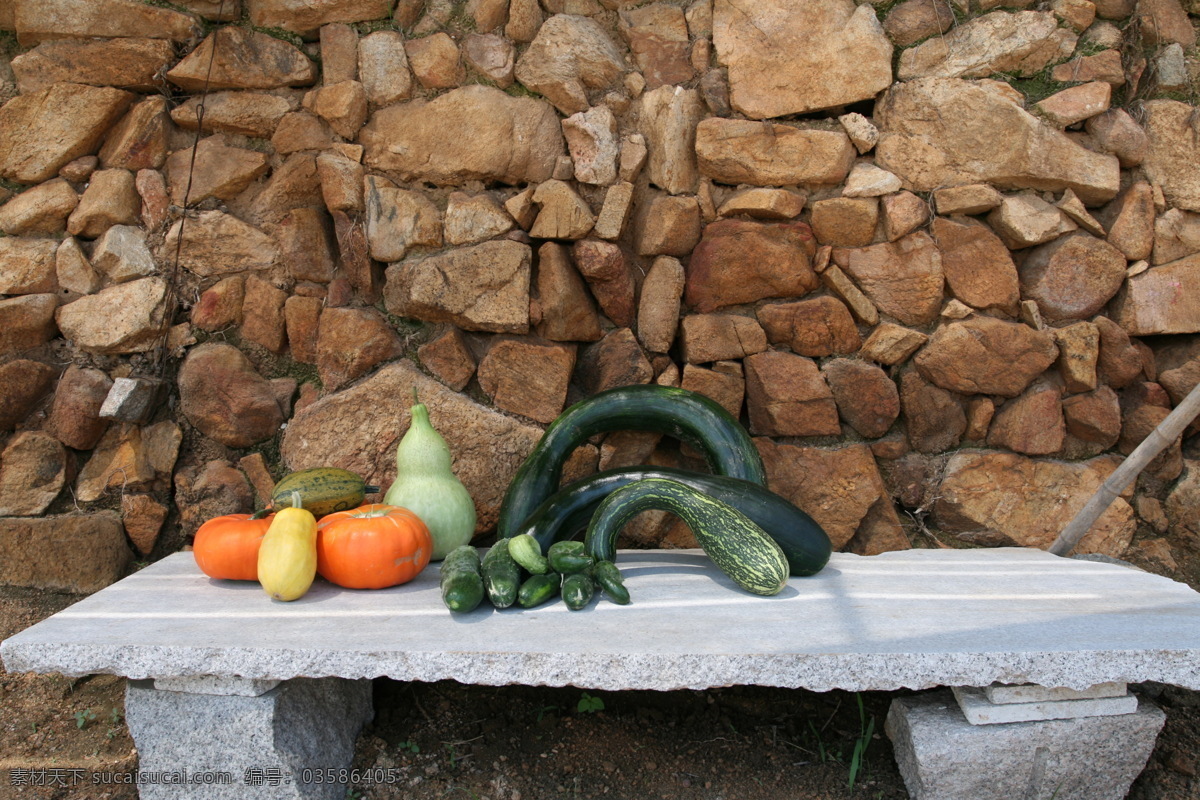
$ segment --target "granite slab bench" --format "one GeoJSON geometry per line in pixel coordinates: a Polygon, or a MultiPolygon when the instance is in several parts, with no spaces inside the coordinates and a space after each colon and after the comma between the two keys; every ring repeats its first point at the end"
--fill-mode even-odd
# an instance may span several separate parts
{"type": "MultiPolygon", "coordinates": [[[[287,604],[271,601],[256,584],[215,581],[200,574],[188,552],[172,555],[6,640],[0,654],[8,671],[117,674],[129,678],[126,717],[144,772],[177,771],[195,783],[142,785],[142,798],[339,798],[346,787],[324,782],[326,776],[349,765],[357,732],[372,716],[370,679],[383,676],[404,681],[453,680],[468,684],[573,686],[596,690],[705,688],[744,685],[854,691],[1031,685],[1027,703],[1124,696],[1124,684],[1154,681],[1200,690],[1200,595],[1181,583],[1119,565],[1060,558],[1034,549],[1003,548],[976,550],[912,550],[867,557],[837,553],[818,576],[791,579],[781,594],[768,599],[741,592],[698,551],[622,551],[618,559],[634,601],[626,607],[598,599],[582,612],[569,612],[560,601],[534,609],[497,611],[485,605],[466,615],[452,615],[441,603],[435,568],[407,585],[380,591],[347,591],[319,581],[303,599],[287,604]]],[[[1122,797],[1148,756],[1164,716],[1153,704],[1138,702],[1114,715],[970,726],[948,690],[897,698],[886,725],[913,797],[955,797],[967,779],[980,784],[971,797],[1122,797]],[[1095,763],[1109,741],[1114,764],[1095,763]],[[995,745],[1002,737],[1012,740],[1000,756],[995,745]]]]}

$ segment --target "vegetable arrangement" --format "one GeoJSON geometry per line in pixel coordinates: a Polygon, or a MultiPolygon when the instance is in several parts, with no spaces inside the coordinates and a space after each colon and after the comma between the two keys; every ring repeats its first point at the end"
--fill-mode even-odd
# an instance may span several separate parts
{"type": "Polygon", "coordinates": [[[397,477],[380,504],[362,505],[367,494],[379,491],[348,470],[323,466],[291,473],[277,484],[267,508],[255,515],[227,515],[206,522],[195,535],[194,552],[199,569],[214,579],[258,580],[272,598],[287,602],[304,596],[317,576],[350,589],[379,589],[410,582],[432,561],[441,561],[439,584],[444,604],[452,611],[465,614],[487,600],[496,608],[531,608],[561,597],[570,611],[585,608],[599,592],[620,606],[632,601],[615,561],[617,534],[632,517],[648,509],[666,510],[682,519],[711,560],[744,591],[765,596],[779,594],[790,576],[812,576],[824,567],[832,552],[829,537],[809,515],[767,488],[764,465],[746,430],[723,407],[701,395],[679,388],[639,385],[607,390],[569,407],[550,426],[509,484],[499,512],[497,541],[483,555],[470,544],[476,526],[475,504],[453,472],[450,448],[432,424],[426,406],[413,402],[410,425],[397,447],[397,477]],[[574,449],[595,434],[618,430],[647,430],[675,436],[705,455],[713,474],[663,467],[632,467],[603,471],[559,489],[563,465],[574,449]]]}
{"type": "Polygon", "coordinates": [[[474,535],[475,508],[463,485],[453,476],[448,447],[430,422],[426,407],[418,402],[412,407],[411,424],[397,448],[398,475],[382,504],[362,505],[367,494],[379,491],[354,473],[341,468],[321,467],[292,472],[277,483],[267,508],[255,515],[237,514],[210,519],[197,531],[193,548],[198,567],[208,576],[219,579],[257,580],[273,599],[288,602],[305,596],[317,575],[336,585],[353,589],[380,589],[412,581],[431,561],[474,535]]]}

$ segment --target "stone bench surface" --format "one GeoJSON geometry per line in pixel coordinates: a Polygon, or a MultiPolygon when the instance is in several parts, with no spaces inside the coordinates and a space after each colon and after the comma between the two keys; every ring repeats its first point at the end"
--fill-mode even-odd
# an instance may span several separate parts
{"type": "Polygon", "coordinates": [[[634,603],[620,607],[598,596],[586,610],[571,612],[559,601],[533,609],[494,610],[486,603],[469,614],[452,614],[441,604],[437,568],[427,569],[412,583],[380,591],[348,591],[318,580],[305,598],[289,603],[272,602],[256,583],[211,580],[198,571],[189,552],[168,557],[2,642],[0,654],[8,671],[116,674],[136,678],[216,675],[268,680],[331,677],[433,681],[451,679],[470,684],[575,686],[604,690],[701,688],[745,684],[811,689],[878,690],[1019,683],[1080,689],[1099,683],[1158,681],[1200,690],[1200,595],[1182,583],[1118,565],[1060,558],[1035,549],[999,548],[971,550],[909,550],[867,557],[837,553],[818,576],[790,579],[782,594],[764,599],[739,590],[698,550],[622,551],[618,558],[634,603]]]}

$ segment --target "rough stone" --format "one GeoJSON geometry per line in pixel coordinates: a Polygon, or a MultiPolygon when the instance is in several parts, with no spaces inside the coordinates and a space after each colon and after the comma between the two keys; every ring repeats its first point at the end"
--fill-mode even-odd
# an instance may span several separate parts
{"type": "Polygon", "coordinates": [[[1087,56],[1081,56],[1052,68],[1050,76],[1052,80],[1061,82],[1090,81],[1103,81],[1115,87],[1123,86],[1126,81],[1120,50],[1112,48],[1087,56]]]}
{"type": "Polygon", "coordinates": [[[576,379],[587,395],[591,395],[614,387],[648,383],[654,378],[654,370],[633,331],[627,328],[611,330],[598,342],[585,346],[579,354],[576,379]]]}
{"type": "Polygon", "coordinates": [[[157,277],[146,277],[109,287],[96,294],[83,297],[60,307],[55,314],[56,322],[64,337],[78,347],[89,352],[108,355],[145,352],[153,347],[164,326],[164,302],[167,292],[167,282],[157,277]]]}
{"type": "Polygon", "coordinates": [[[378,261],[389,262],[401,261],[412,247],[441,247],[443,234],[441,214],[431,200],[422,193],[397,187],[385,178],[369,174],[364,180],[364,191],[366,211],[366,231],[371,257],[378,261]]]}
{"type": "Polygon", "coordinates": [[[928,335],[890,322],[884,322],[873,328],[859,350],[859,355],[868,360],[891,366],[905,361],[928,341],[928,335]]]}
{"type": "Polygon", "coordinates": [[[844,355],[856,352],[862,344],[862,340],[848,308],[835,297],[822,296],[793,302],[764,304],[757,309],[757,316],[771,344],[783,344],[799,355],[816,358],[832,355],[844,355]]]}
{"type": "Polygon", "coordinates": [[[214,460],[201,465],[185,467],[175,474],[176,503],[180,511],[180,527],[185,535],[192,536],[203,523],[212,518],[227,514],[252,512],[254,505],[253,492],[244,474],[226,461],[214,460]]]}
{"type": "Polygon", "coordinates": [[[286,324],[284,316],[284,305],[288,295],[270,282],[255,276],[247,276],[242,311],[241,334],[243,338],[260,345],[274,353],[281,353],[286,345],[286,324]]]}
{"type": "Polygon", "coordinates": [[[1099,312],[1125,283],[1126,260],[1117,249],[1105,241],[1083,232],[1075,232],[1032,250],[1019,268],[1022,297],[1036,301],[1042,317],[1052,321],[1085,319],[1099,312]]]}
{"type": "Polygon", "coordinates": [[[312,85],[318,77],[316,66],[294,45],[248,27],[230,25],[220,27],[205,39],[165,75],[170,82],[187,91],[235,89],[258,90],[312,85]]]}
{"type": "Polygon", "coordinates": [[[68,218],[78,205],[80,197],[66,180],[57,178],[25,190],[0,206],[0,231],[10,236],[31,236],[60,234],[65,230],[68,218]]]}
{"type": "Polygon", "coordinates": [[[344,23],[331,23],[320,26],[319,39],[321,60],[322,82],[326,87],[345,81],[354,81],[358,79],[357,61],[358,41],[358,34],[355,29],[344,23]]]}
{"type": "Polygon", "coordinates": [[[151,232],[158,233],[168,220],[169,200],[165,178],[157,169],[140,169],[135,176],[135,186],[142,201],[141,218],[143,225],[151,232]]]}
{"type": "Polygon", "coordinates": [[[454,192],[449,197],[443,221],[443,234],[445,243],[454,246],[477,243],[505,234],[514,227],[514,221],[491,194],[483,193],[471,195],[461,192],[454,192]]]}
{"type": "MultiPolygon", "coordinates": [[[[576,266],[586,281],[602,312],[618,327],[630,327],[635,319],[634,284],[632,268],[627,258],[619,246],[612,243],[587,239],[576,242],[571,249],[576,266]]],[[[682,269],[679,276],[682,282],[682,269]]]]}
{"type": "Polygon", "coordinates": [[[536,306],[541,319],[536,321],[535,329],[538,336],[551,341],[595,341],[601,339],[601,327],[598,313],[581,276],[572,264],[567,248],[559,244],[547,241],[538,251],[536,306]]]}
{"type": "Polygon", "coordinates": [[[1182,211],[1178,209],[1168,209],[1155,221],[1153,249],[1151,259],[1152,265],[1158,265],[1181,259],[1200,252],[1200,214],[1182,211]]]}
{"type": "Polygon", "coordinates": [[[68,465],[66,451],[55,437],[39,431],[23,431],[10,438],[0,458],[0,517],[28,517],[41,515],[60,493],[66,482],[68,465]]]}
{"type": "Polygon", "coordinates": [[[1108,229],[1107,242],[1121,252],[1128,261],[1136,261],[1150,258],[1154,244],[1155,207],[1152,187],[1144,181],[1137,181],[1120,193],[1100,214],[1099,221],[1108,229]]]}
{"type": "Polygon", "coordinates": [[[1100,345],[1100,336],[1098,328],[1092,323],[1082,321],[1053,330],[1056,343],[1059,348],[1059,373],[1063,379],[1066,391],[1071,393],[1092,391],[1097,385],[1097,367],[1100,345]]]}
{"type": "Polygon", "coordinates": [[[649,201],[639,204],[639,212],[636,216],[634,234],[636,252],[642,256],[668,255],[678,257],[688,256],[701,238],[701,214],[699,205],[695,197],[685,196],[655,195],[649,201]]]}
{"type": "Polygon", "coordinates": [[[271,145],[280,156],[286,156],[302,150],[329,150],[334,143],[334,131],[326,121],[309,112],[294,112],[284,115],[271,138],[271,145]]]}
{"type": "Polygon", "coordinates": [[[406,41],[405,46],[409,66],[417,80],[424,89],[431,91],[453,88],[462,84],[465,79],[465,72],[457,45],[447,33],[440,31],[431,35],[406,41]]]}
{"type": "Polygon", "coordinates": [[[432,322],[449,322],[465,330],[518,333],[529,332],[529,301],[532,253],[528,245],[502,240],[488,242],[423,258],[415,257],[388,267],[384,296],[387,312],[432,322]]]}
{"type": "MultiPolygon", "coordinates": [[[[1111,154],[1118,158],[1121,168],[1131,168],[1140,165],[1148,155],[1150,143],[1147,131],[1132,118],[1126,110],[1117,107],[1091,118],[1085,122],[1085,129],[1090,137],[1094,147],[1102,152],[1111,154]]],[[[1175,166],[1168,163],[1167,171],[1175,170],[1175,166]]]]}
{"type": "Polygon", "coordinates": [[[813,204],[811,222],[814,235],[819,243],[841,247],[865,247],[873,241],[879,218],[879,201],[873,197],[854,198],[846,196],[818,201],[813,204]]]}
{"type": "Polygon", "coordinates": [[[1100,204],[1114,197],[1119,188],[1119,164],[1115,156],[1095,153],[1080,146],[1062,132],[1048,126],[1024,110],[1017,97],[993,84],[956,79],[928,78],[896,84],[876,104],[875,119],[882,133],[875,152],[876,164],[898,175],[909,190],[923,192],[960,184],[990,183],[1001,189],[1073,190],[1085,203],[1100,204]],[[979,144],[1004,140],[1014,146],[998,150],[979,144]]]}
{"type": "Polygon", "coordinates": [[[1074,395],[1064,398],[1062,402],[1063,415],[1067,433],[1083,441],[1096,443],[1107,450],[1117,443],[1121,429],[1121,413],[1118,396],[1110,387],[1102,385],[1093,391],[1074,395]]]}
{"type": "Polygon", "coordinates": [[[728,68],[732,106],[747,117],[760,119],[812,112],[843,106],[872,98],[892,83],[892,47],[871,6],[857,6],[848,0],[802,6],[785,0],[770,0],[747,7],[728,0],[715,0],[713,8],[713,41],[719,62],[728,68]]]}
{"type": "Polygon", "coordinates": [[[135,0],[47,0],[43,2],[17,3],[13,13],[12,23],[21,45],[33,45],[45,40],[70,38],[154,38],[185,42],[197,34],[196,21],[187,14],[168,9],[148,6],[135,0]]]}
{"type": "MultiPolygon", "coordinates": [[[[125,169],[105,169],[96,171],[67,222],[67,229],[72,235],[90,239],[98,238],[114,226],[136,226],[140,221],[140,199],[137,192],[133,173],[125,169]]],[[[93,253],[93,262],[97,257],[93,253]]]]}
{"type": "Polygon", "coordinates": [[[921,453],[939,453],[957,446],[966,432],[968,423],[962,398],[954,393],[926,381],[919,372],[907,370],[900,377],[900,399],[905,423],[907,440],[912,448],[921,453]]]}
{"type": "Polygon", "coordinates": [[[762,186],[817,185],[834,185],[844,181],[852,168],[856,150],[849,137],[842,131],[798,127],[779,123],[767,123],[711,117],[700,122],[695,129],[695,153],[700,173],[720,183],[762,186]]]}
{"type": "Polygon", "coordinates": [[[652,90],[664,85],[682,84],[694,77],[690,59],[689,33],[683,8],[665,3],[652,3],[648,5],[619,11],[618,22],[619,30],[628,43],[635,63],[645,79],[647,88],[652,90]]]}
{"type": "Polygon", "coordinates": [[[706,313],[722,307],[778,297],[798,297],[816,289],[820,282],[811,267],[815,244],[810,228],[805,223],[767,223],[736,219],[717,220],[705,227],[701,241],[693,251],[688,270],[685,301],[697,311],[706,313]]]}
{"type": "Polygon", "coordinates": [[[751,188],[736,193],[723,202],[717,212],[718,216],[725,217],[744,215],[755,219],[774,220],[791,220],[799,216],[805,206],[807,199],[806,195],[785,189],[751,188]]]}
{"type": "Polygon", "coordinates": [[[1081,85],[1068,88],[1054,94],[1035,104],[1034,108],[1049,122],[1061,128],[1065,128],[1093,117],[1108,110],[1111,101],[1112,85],[1103,81],[1093,81],[1081,85]]]}
{"type": "Polygon", "coordinates": [[[228,200],[234,198],[267,172],[270,165],[266,154],[251,150],[226,145],[222,136],[214,135],[201,140],[197,145],[193,169],[192,148],[177,151],[167,159],[166,170],[172,203],[182,207],[187,192],[189,203],[198,203],[209,198],[228,200]]]}
{"type": "Polygon", "coordinates": [[[526,87],[543,95],[565,116],[584,111],[589,107],[587,89],[602,90],[613,86],[624,71],[622,53],[599,23],[588,17],[569,14],[556,14],[540,26],[528,48],[516,61],[515,78],[526,87]]]}
{"type": "Polygon", "coordinates": [[[359,75],[370,106],[377,108],[385,107],[410,98],[412,94],[412,76],[409,70],[404,38],[398,31],[375,31],[359,40],[359,75]]]}
{"type": "Polygon", "coordinates": [[[1136,345],[1132,342],[1128,333],[1118,324],[1106,316],[1098,316],[1092,320],[1098,330],[1100,337],[1100,348],[1097,366],[1099,381],[1114,388],[1122,388],[1136,379],[1143,371],[1142,359],[1136,345]]]}
{"type": "Polygon", "coordinates": [[[627,182],[622,182],[609,187],[605,194],[604,201],[593,231],[597,237],[611,241],[620,239],[633,206],[634,184],[627,182]]]}
{"type": "Polygon", "coordinates": [[[1177,43],[1188,49],[1196,44],[1197,35],[1187,12],[1178,0],[1139,0],[1135,7],[1134,18],[1139,26],[1141,39],[1147,48],[1155,48],[1172,43],[1177,43]]]}
{"type": "Polygon", "coordinates": [[[671,194],[691,193],[695,191],[700,174],[697,164],[697,128],[703,115],[702,103],[697,91],[671,86],[662,86],[639,97],[638,129],[645,139],[647,147],[647,166],[650,182],[671,194]]]}
{"type": "Polygon", "coordinates": [[[1020,297],[1020,289],[1017,269],[1008,250],[1003,243],[985,224],[965,218],[951,219],[939,217],[933,221],[932,234],[941,253],[941,261],[946,283],[952,295],[973,308],[994,309],[1015,315],[1020,297]]]}
{"type": "Polygon", "coordinates": [[[745,381],[740,366],[736,371],[726,372],[685,364],[683,368],[680,384],[681,388],[702,394],[716,401],[735,418],[740,418],[745,394],[745,381]]]}
{"type": "Polygon", "coordinates": [[[505,26],[505,34],[511,39],[518,42],[533,42],[543,26],[544,16],[537,0],[509,0],[509,19],[505,26]]]}
{"type": "Polygon", "coordinates": [[[462,333],[456,328],[449,326],[440,335],[418,347],[417,355],[421,365],[454,391],[462,392],[476,371],[476,361],[462,333]]]}
{"type": "Polygon", "coordinates": [[[879,310],[890,315],[903,324],[919,326],[933,322],[942,306],[944,279],[940,253],[932,237],[923,231],[919,231],[897,241],[843,251],[843,260],[835,253],[835,259],[857,283],[879,310]]]}
{"type": "Polygon", "coordinates": [[[1017,250],[1049,242],[1077,229],[1077,225],[1059,209],[1031,192],[1005,197],[1000,206],[988,215],[988,222],[1009,249],[1017,250]]]}
{"type": "Polygon", "coordinates": [[[885,435],[898,418],[901,409],[899,392],[896,385],[881,368],[863,361],[844,358],[836,358],[822,365],[822,373],[831,390],[841,419],[864,438],[878,438],[885,435]]]}
{"type": "Polygon", "coordinates": [[[478,366],[478,376],[481,387],[499,408],[545,424],[550,423],[560,415],[565,404],[568,386],[575,363],[576,354],[574,346],[533,339],[513,339],[501,337],[495,340],[478,366]]]}
{"type": "Polygon", "coordinates": [[[867,161],[860,161],[855,164],[850,173],[843,188],[842,196],[846,198],[855,198],[878,197],[899,191],[901,187],[901,182],[894,174],[882,169],[867,161]]]}
{"type": "Polygon", "coordinates": [[[766,438],[756,438],[755,443],[764,460],[770,488],[807,512],[827,533],[835,550],[844,548],[855,536],[873,508],[881,498],[890,503],[883,480],[870,449],[861,443],[835,449],[826,449],[778,443],[766,438]]]}
{"type": "Polygon", "coordinates": [[[1063,195],[1055,205],[1071,220],[1084,230],[1098,237],[1105,237],[1106,233],[1103,227],[1088,211],[1081,201],[1069,189],[1064,191],[1063,195]]]}
{"type": "Polygon", "coordinates": [[[1200,211],[1200,145],[1192,135],[1191,121],[1195,108],[1179,101],[1160,99],[1146,102],[1144,122],[1148,145],[1143,167],[1150,182],[1160,188],[1169,205],[1183,210],[1196,212],[1200,211]]]}
{"type": "MultiPolygon", "coordinates": [[[[1044,549],[1050,545],[1113,469],[1112,460],[1104,459],[1075,463],[1031,459],[1014,453],[960,451],[949,458],[933,509],[934,522],[943,530],[969,542],[992,545],[1011,545],[1044,549]]],[[[1119,558],[1128,545],[1136,526],[1133,510],[1125,500],[1117,497],[1076,548],[1078,552],[1103,554],[1119,558]]]]}
{"type": "Polygon", "coordinates": [[[55,317],[58,301],[56,294],[30,294],[0,300],[0,355],[16,354],[38,347],[53,338],[58,332],[55,317]]]}
{"type": "Polygon", "coordinates": [[[278,245],[282,263],[287,265],[289,276],[295,281],[327,284],[333,279],[335,266],[332,237],[332,225],[327,214],[319,209],[299,208],[288,212],[275,229],[274,233],[278,245]]]}
{"type": "Polygon", "coordinates": [[[940,188],[933,191],[933,198],[938,214],[945,216],[956,215],[973,215],[985,213],[999,206],[1003,199],[1003,195],[989,184],[969,184],[955,187],[940,188]]]}
{"type": "Polygon", "coordinates": [[[122,523],[127,535],[139,554],[145,556],[150,554],[153,550],[159,534],[169,512],[168,506],[158,501],[148,494],[131,494],[122,494],[121,500],[122,512],[122,523]]]}
{"type": "Polygon", "coordinates": [[[160,254],[169,253],[173,256],[179,246],[178,241],[182,228],[183,242],[179,265],[201,277],[270,269],[280,258],[279,248],[274,239],[257,228],[221,211],[201,211],[195,219],[189,219],[186,227],[178,221],[168,233],[160,254]]]}
{"type": "Polygon", "coordinates": [[[103,137],[125,112],[134,96],[128,92],[107,87],[94,87],[70,83],[56,83],[38,92],[22,94],[0,107],[0,176],[27,184],[39,183],[52,179],[64,165],[79,157],[97,152],[103,137]]]}
{"type": "Polygon", "coordinates": [[[814,360],[781,351],[765,351],[745,358],[747,403],[751,433],[762,436],[835,436],[841,433],[837,408],[831,391],[814,360]]]}
{"type": "Polygon", "coordinates": [[[568,183],[560,180],[549,180],[538,185],[531,200],[541,208],[529,232],[533,238],[576,240],[582,239],[593,229],[596,220],[589,206],[568,183]]]}
{"type": "Polygon", "coordinates": [[[597,106],[573,115],[563,120],[562,127],[565,140],[575,167],[575,178],[580,182],[597,185],[609,185],[616,182],[618,175],[619,146],[617,120],[612,111],[606,106],[597,106]]]}
{"type": "Polygon", "coordinates": [[[934,37],[924,43],[901,52],[896,76],[902,81],[931,77],[944,78],[980,78],[999,72],[1010,72],[1022,77],[1029,77],[1047,66],[1071,56],[1079,36],[1072,31],[1059,27],[1057,18],[1049,12],[1021,11],[1015,13],[995,12],[982,15],[958,26],[945,35],[934,37]]]}
{"type": "Polygon", "coordinates": [[[908,47],[932,35],[944,33],[952,27],[955,21],[954,15],[949,3],[944,0],[907,0],[891,8],[884,21],[883,26],[893,44],[899,47],[908,47]]]}
{"type": "Polygon", "coordinates": [[[392,0],[246,0],[247,11],[252,25],[265,28],[280,28],[287,31],[304,34],[311,33],[330,23],[352,23],[379,19],[390,15],[392,0]]]}
{"type": "Polygon", "coordinates": [[[696,364],[741,358],[765,351],[767,347],[767,337],[762,327],[754,318],[732,314],[713,313],[709,314],[693,314],[684,316],[680,324],[682,357],[686,363],[696,364]]]}
{"type": "Polygon", "coordinates": [[[502,90],[514,85],[515,77],[516,50],[513,44],[499,35],[490,33],[486,34],[473,33],[466,36],[462,44],[462,54],[467,65],[495,83],[502,90]]]}
{"type": "Polygon", "coordinates": [[[275,436],[285,419],[269,382],[258,373],[245,355],[230,345],[210,342],[193,348],[183,362],[179,371],[180,407],[185,417],[204,435],[229,447],[247,447],[275,436]]]}
{"type": "Polygon", "coordinates": [[[35,518],[0,518],[0,583],[53,591],[83,594],[93,593],[121,579],[132,561],[118,513],[102,510],[85,514],[69,514],[35,518]]]}
{"type": "Polygon", "coordinates": [[[1195,292],[1196,280],[1200,279],[1200,255],[1194,255],[1169,263],[1160,265],[1138,275],[1128,278],[1114,300],[1111,308],[1116,321],[1129,335],[1136,336],[1167,334],[1182,334],[1200,332],[1200,295],[1195,292]],[[1164,298],[1170,298],[1169,302],[1164,302],[1164,298]]]}
{"type": "Polygon", "coordinates": [[[820,276],[822,282],[848,306],[858,321],[870,326],[874,326],[879,323],[879,317],[878,310],[873,303],[845,274],[837,265],[828,264],[820,276]]]}
{"type": "Polygon", "coordinates": [[[56,262],[57,243],[51,239],[10,236],[0,237],[0,293],[11,295],[50,294],[58,290],[56,262]]]}
{"type": "Polygon", "coordinates": [[[324,304],[324,298],[292,295],[285,301],[283,311],[286,335],[291,357],[296,363],[317,364],[317,345],[320,319],[324,304]]]}
{"type": "Polygon", "coordinates": [[[560,123],[550,104],[529,97],[511,97],[495,88],[476,85],[452,90],[429,101],[416,100],[377,110],[358,138],[365,149],[365,164],[373,169],[396,173],[402,180],[427,180],[437,184],[457,184],[472,180],[497,181],[512,184],[544,181],[551,177],[559,156],[565,152],[560,123]],[[456,130],[456,135],[447,139],[445,131],[456,130]]]}
{"type": "Polygon", "coordinates": [[[859,154],[864,154],[874,148],[878,141],[879,133],[878,129],[871,120],[856,112],[852,112],[838,116],[838,121],[854,145],[859,154]]]}
{"type": "Polygon", "coordinates": [[[109,227],[95,244],[92,256],[92,266],[99,272],[107,276],[112,283],[119,283],[151,275],[157,272],[157,265],[146,241],[146,234],[141,228],[130,225],[114,225],[109,227]]]}
{"type": "Polygon", "coordinates": [[[327,308],[321,314],[316,349],[316,363],[322,383],[326,390],[332,392],[340,389],[369,372],[382,363],[403,355],[403,345],[395,331],[378,311],[372,308],[327,308]]]}
{"type": "Polygon", "coordinates": [[[76,450],[89,450],[93,448],[107,429],[110,422],[98,415],[113,381],[101,370],[71,365],[63,374],[56,389],[43,429],[65,445],[76,450]]]}
{"type": "Polygon", "coordinates": [[[1037,331],[1025,325],[982,316],[939,326],[925,347],[915,356],[914,363],[926,379],[943,388],[964,394],[987,394],[1014,397],[1022,393],[1035,377],[1047,369],[1057,359],[1058,350],[1050,333],[1037,331]]]}
{"type": "MultiPolygon", "coordinates": [[[[298,103],[288,97],[270,93],[249,91],[217,91],[208,95],[204,102],[204,132],[234,134],[268,139],[274,132],[284,115],[297,109],[298,103]]],[[[199,97],[194,97],[185,101],[171,110],[170,115],[174,124],[185,130],[196,131],[198,124],[199,97]]]]}
{"type": "Polygon", "coordinates": [[[364,185],[365,171],[361,163],[337,153],[320,153],[316,162],[321,185],[321,190],[325,205],[330,211],[361,212],[365,207],[363,189],[364,185]]]}
{"type": "Polygon", "coordinates": [[[353,141],[366,121],[368,113],[368,100],[366,91],[362,83],[352,80],[347,80],[331,85],[327,85],[311,92],[305,98],[304,107],[326,122],[334,133],[349,141],[353,141]]]}
{"type": "Polygon", "coordinates": [[[43,90],[54,83],[62,82],[111,87],[146,92],[158,90],[155,75],[175,59],[172,44],[162,39],[139,38],[46,41],[12,59],[11,65],[20,93],[27,94],[43,90]]]}
{"type": "Polygon", "coordinates": [[[1059,452],[1063,446],[1066,433],[1060,388],[1048,381],[1037,381],[1018,397],[1006,402],[997,409],[987,436],[987,444],[992,447],[1005,448],[1027,455],[1048,455],[1059,452]]]}
{"type": "Polygon", "coordinates": [[[1165,717],[1160,709],[1143,702],[1136,713],[1113,716],[1095,716],[993,725],[970,725],[948,690],[894,700],[886,721],[886,732],[895,744],[898,765],[908,787],[919,788],[924,800],[944,800],[967,796],[981,800],[1001,800],[1020,790],[1079,800],[1121,800],[1148,759],[1165,717]],[[1086,769],[1079,767],[1094,758],[1103,766],[1086,769]],[[1117,740],[1129,746],[1114,747],[1117,740]]]}
{"type": "Polygon", "coordinates": [[[173,421],[164,421],[144,428],[128,423],[122,423],[109,428],[99,442],[78,476],[74,490],[74,497],[81,502],[95,502],[111,491],[120,492],[149,486],[156,478],[171,474],[182,442],[182,431],[173,421]]]}
{"type": "Polygon", "coordinates": [[[908,191],[900,191],[883,197],[881,201],[882,205],[883,229],[886,241],[893,242],[928,224],[930,216],[930,207],[926,200],[908,191]]]}

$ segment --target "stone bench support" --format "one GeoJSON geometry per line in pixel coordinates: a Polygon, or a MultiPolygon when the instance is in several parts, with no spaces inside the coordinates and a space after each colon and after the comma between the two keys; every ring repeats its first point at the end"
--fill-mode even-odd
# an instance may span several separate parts
{"type": "Polygon", "coordinates": [[[136,680],[127,683],[125,718],[139,754],[139,773],[167,777],[141,783],[138,794],[142,800],[177,800],[185,798],[288,800],[344,800],[346,786],[327,779],[350,766],[358,733],[373,716],[371,681],[334,678],[296,679],[280,682],[213,680],[200,679],[136,680]],[[155,688],[155,683],[173,685],[172,691],[155,688]]]}

